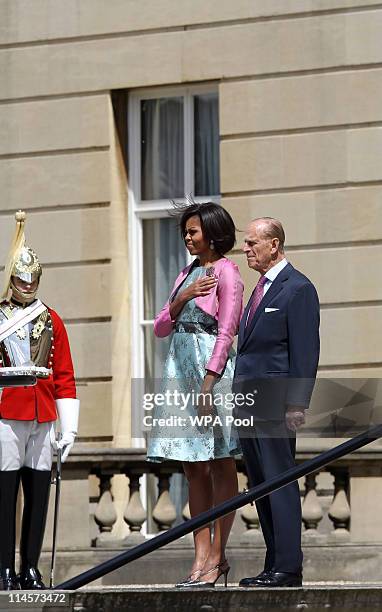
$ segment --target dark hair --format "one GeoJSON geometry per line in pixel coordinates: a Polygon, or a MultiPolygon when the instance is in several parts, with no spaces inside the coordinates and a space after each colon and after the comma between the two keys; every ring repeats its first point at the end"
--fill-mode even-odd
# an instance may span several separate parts
{"type": "Polygon", "coordinates": [[[189,218],[196,215],[200,218],[200,223],[204,238],[209,241],[213,241],[216,252],[223,255],[232,249],[236,241],[235,232],[235,226],[231,216],[222,206],[213,202],[200,203],[192,202],[187,205],[174,204],[175,209],[170,216],[175,216],[179,218],[179,224],[182,236],[184,237],[186,233],[186,224],[189,218]]]}

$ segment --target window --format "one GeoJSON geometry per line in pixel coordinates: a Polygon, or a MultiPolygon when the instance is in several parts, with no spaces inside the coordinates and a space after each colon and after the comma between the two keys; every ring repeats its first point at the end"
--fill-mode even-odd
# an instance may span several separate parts
{"type": "Polygon", "coordinates": [[[167,299],[176,276],[189,260],[174,219],[168,216],[172,199],[182,200],[191,195],[196,201],[219,200],[219,137],[218,96],[215,88],[204,85],[194,87],[139,91],[129,94],[129,199],[130,249],[132,260],[131,278],[134,289],[132,293],[132,344],[134,353],[132,363],[132,377],[152,380],[159,377],[168,348],[168,343],[153,336],[153,319],[167,299]]]}

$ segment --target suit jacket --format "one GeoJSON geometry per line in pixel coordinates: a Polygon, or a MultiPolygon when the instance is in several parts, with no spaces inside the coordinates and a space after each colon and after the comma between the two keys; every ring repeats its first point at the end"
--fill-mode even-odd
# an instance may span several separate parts
{"type": "Polygon", "coordinates": [[[308,408],[313,389],[318,365],[320,344],[319,333],[319,303],[316,289],[309,279],[288,263],[277,276],[264,296],[248,326],[245,325],[251,300],[247,305],[240,323],[234,385],[234,392],[246,392],[256,389],[256,400],[250,411],[262,419],[276,419],[283,418],[288,404],[308,408]]]}
{"type": "Polygon", "coordinates": [[[67,334],[64,324],[58,314],[53,310],[48,308],[52,323],[53,335],[53,342],[51,360],[47,366],[52,368],[52,373],[47,379],[38,379],[36,385],[31,387],[3,388],[0,406],[0,417],[5,419],[28,420],[36,420],[40,422],[53,421],[57,419],[55,399],[76,398],[76,391],[73,367],[67,334]]]}
{"type": "MultiPolygon", "coordinates": [[[[206,366],[207,369],[219,374],[223,372],[239,323],[243,308],[243,285],[238,266],[228,258],[222,257],[214,263],[215,274],[218,282],[208,295],[195,298],[196,305],[218,321],[218,334],[211,357],[206,366]]],[[[169,335],[173,330],[175,323],[171,318],[169,311],[171,302],[187,276],[193,264],[189,264],[179,275],[176,280],[169,299],[156,317],[154,324],[154,332],[157,337],[164,337],[169,335]]]]}

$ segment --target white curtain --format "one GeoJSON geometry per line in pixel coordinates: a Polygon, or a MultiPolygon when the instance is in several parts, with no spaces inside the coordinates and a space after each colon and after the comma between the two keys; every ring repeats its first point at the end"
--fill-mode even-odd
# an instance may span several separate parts
{"type": "Polygon", "coordinates": [[[166,98],[143,100],[141,106],[141,126],[142,134],[141,153],[142,159],[141,186],[142,200],[151,200],[184,197],[184,136],[183,97],[166,98]]]}

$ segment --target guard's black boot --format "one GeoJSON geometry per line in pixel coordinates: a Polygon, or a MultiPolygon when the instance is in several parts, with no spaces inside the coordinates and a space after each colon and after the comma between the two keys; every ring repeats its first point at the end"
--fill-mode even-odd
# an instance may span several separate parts
{"type": "Polygon", "coordinates": [[[18,577],[21,590],[39,590],[46,589],[46,587],[42,580],[42,577],[37,567],[30,567],[23,570],[18,577]]]}
{"type": "Polygon", "coordinates": [[[38,563],[41,551],[43,541],[48,507],[51,477],[51,471],[34,470],[23,466],[21,474],[22,483],[24,495],[24,502],[20,548],[21,568],[19,578],[21,589],[46,589],[40,573],[38,570],[38,563]]]}
{"type": "Polygon", "coordinates": [[[19,589],[19,584],[14,570],[10,568],[0,569],[0,590],[6,591],[19,589]]]}
{"type": "Polygon", "coordinates": [[[15,527],[16,507],[20,478],[20,470],[13,470],[11,471],[0,471],[0,590],[13,590],[19,588],[15,573],[15,527]]]}

